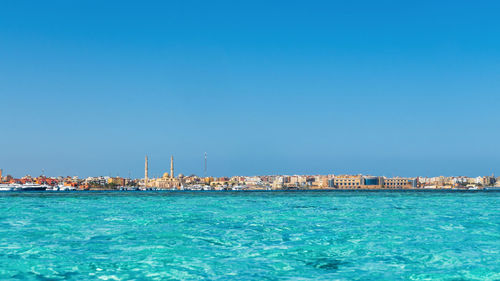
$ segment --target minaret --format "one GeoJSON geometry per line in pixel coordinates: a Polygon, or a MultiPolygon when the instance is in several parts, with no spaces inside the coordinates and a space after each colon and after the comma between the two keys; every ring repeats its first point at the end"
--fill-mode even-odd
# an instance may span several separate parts
{"type": "Polygon", "coordinates": [[[145,184],[147,187],[148,177],[148,158],[146,154],[145,161],[145,184]]]}
{"type": "Polygon", "coordinates": [[[174,178],[174,167],[173,156],[171,156],[171,161],[170,176],[172,178],[174,178]]]}

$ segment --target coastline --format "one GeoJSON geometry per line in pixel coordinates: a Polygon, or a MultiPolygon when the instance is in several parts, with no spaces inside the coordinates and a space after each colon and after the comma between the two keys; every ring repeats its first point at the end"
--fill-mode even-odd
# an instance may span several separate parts
{"type": "Polygon", "coordinates": [[[166,193],[234,193],[323,193],[362,192],[376,193],[385,192],[389,193],[422,192],[441,192],[452,193],[456,192],[463,193],[494,192],[500,192],[500,189],[496,188],[494,189],[477,189],[473,190],[469,189],[316,189],[272,190],[259,190],[255,189],[249,190],[170,190],[166,189],[150,190],[125,190],[107,189],[85,190],[63,190],[59,191],[47,190],[31,190],[23,191],[19,190],[7,191],[0,191],[0,194],[20,194],[27,193],[60,194],[97,193],[166,193]]]}

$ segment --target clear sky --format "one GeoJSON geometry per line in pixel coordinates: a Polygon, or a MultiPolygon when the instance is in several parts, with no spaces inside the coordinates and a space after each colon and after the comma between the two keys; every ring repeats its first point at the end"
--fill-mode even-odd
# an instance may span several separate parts
{"type": "Polygon", "coordinates": [[[149,1],[16,1],[0,2],[0,168],[13,176],[39,175],[43,168],[48,175],[98,175],[143,176],[144,155],[150,156],[150,174],[155,176],[169,170],[169,156],[174,154],[177,173],[203,175],[203,153],[208,152],[208,174],[217,175],[362,173],[389,176],[484,175],[500,171],[500,1],[490,1],[149,1]]]}

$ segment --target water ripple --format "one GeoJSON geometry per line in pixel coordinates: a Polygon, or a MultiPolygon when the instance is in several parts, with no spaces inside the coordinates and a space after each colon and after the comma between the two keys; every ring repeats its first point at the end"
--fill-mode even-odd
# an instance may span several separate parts
{"type": "Polygon", "coordinates": [[[155,192],[75,192],[69,193],[0,193],[0,280],[253,280],[500,280],[500,193],[462,193],[354,192],[229,193],[155,192]]]}

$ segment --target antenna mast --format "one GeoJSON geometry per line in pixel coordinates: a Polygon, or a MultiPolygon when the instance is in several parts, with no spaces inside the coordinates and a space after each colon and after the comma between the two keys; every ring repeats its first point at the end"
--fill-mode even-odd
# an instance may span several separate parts
{"type": "Polygon", "coordinates": [[[204,158],[204,177],[207,177],[207,154],[205,151],[204,158]]]}

